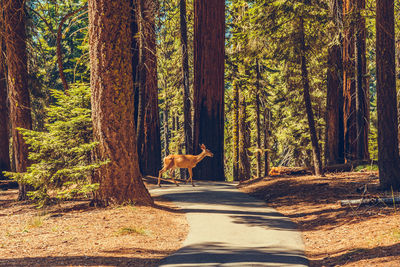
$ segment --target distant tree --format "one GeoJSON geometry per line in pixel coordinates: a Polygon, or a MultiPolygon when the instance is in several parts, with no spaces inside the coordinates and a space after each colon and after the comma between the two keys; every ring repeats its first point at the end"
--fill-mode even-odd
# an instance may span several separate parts
{"type": "Polygon", "coordinates": [[[314,167],[315,175],[320,176],[318,175],[323,175],[323,172],[321,156],[319,146],[315,125],[314,116],[312,109],[310,96],[309,81],[307,66],[306,55],[305,37],[304,28],[304,21],[301,16],[299,19],[299,40],[300,51],[301,77],[302,81],[304,102],[305,104],[311,141],[314,167]]]}
{"type": "Polygon", "coordinates": [[[378,163],[380,184],[382,188],[387,189],[392,188],[396,190],[400,189],[400,163],[398,143],[398,125],[396,97],[395,47],[394,12],[394,0],[376,0],[376,65],[377,87],[378,134],[378,163]]]}
{"type": "MultiPolygon", "coordinates": [[[[6,79],[5,52],[3,40],[2,36],[0,34],[0,178],[4,177],[3,176],[2,171],[10,171],[10,162],[9,145],[8,116],[8,112],[6,79]]],[[[3,29],[1,25],[1,17],[0,20],[0,32],[3,29]]],[[[0,5],[3,3],[0,1],[0,5]]]]}
{"type": "Polygon", "coordinates": [[[332,36],[336,36],[339,40],[334,42],[334,44],[328,49],[327,84],[327,96],[326,117],[325,140],[325,163],[328,165],[344,163],[344,149],[343,114],[343,82],[342,47],[341,43],[342,39],[341,29],[342,21],[342,0],[332,0],[330,8],[330,21],[332,21],[334,26],[329,29],[332,36]]]}
{"type": "Polygon", "coordinates": [[[188,43],[187,30],[186,7],[186,0],[180,0],[180,26],[181,38],[182,60],[182,71],[183,77],[182,77],[184,104],[184,124],[185,140],[185,144],[186,154],[193,154],[193,135],[192,114],[190,94],[189,79],[189,63],[188,56],[189,58],[188,43]]]}
{"type": "Polygon", "coordinates": [[[95,196],[97,204],[101,205],[129,203],[129,202],[147,205],[152,204],[152,198],[142,182],[136,144],[136,136],[134,118],[133,82],[132,63],[131,0],[110,1],[106,0],[88,0],[89,12],[89,24],[91,71],[92,111],[94,138],[99,144],[94,155],[99,161],[110,160],[110,163],[99,169],[94,175],[94,182],[98,182],[100,186],[95,196]]]}
{"type": "Polygon", "coordinates": [[[198,179],[225,180],[224,169],[224,63],[225,55],[224,51],[225,47],[225,1],[221,0],[210,1],[208,0],[195,0],[194,3],[194,139],[193,143],[195,155],[200,152],[199,144],[205,144],[209,150],[214,153],[214,157],[201,162],[195,170],[194,176],[198,179]]]}
{"type": "Polygon", "coordinates": [[[233,160],[233,180],[238,182],[239,178],[239,173],[238,175],[239,167],[239,86],[238,81],[233,81],[232,85],[233,89],[233,103],[232,107],[233,113],[232,118],[233,116],[232,123],[232,140],[233,160]]]}
{"type": "Polygon", "coordinates": [[[139,109],[137,130],[139,159],[141,171],[143,175],[148,175],[157,176],[158,172],[161,168],[161,152],[160,129],[160,124],[158,104],[157,66],[156,40],[155,25],[155,20],[157,9],[155,1],[148,0],[137,1],[139,5],[140,16],[137,15],[139,26],[140,45],[139,46],[139,91],[139,102],[138,109],[139,109]]]}
{"type": "Polygon", "coordinates": [[[238,166],[238,177],[239,181],[243,181],[248,180],[251,178],[250,164],[248,154],[249,143],[248,140],[249,134],[248,136],[247,121],[246,104],[246,100],[243,92],[239,92],[239,116],[238,121],[239,125],[238,154],[239,152],[238,159],[239,157],[238,166]]]}
{"type": "MultiPolygon", "coordinates": [[[[8,83],[10,110],[11,129],[16,170],[18,172],[25,172],[28,165],[28,147],[17,128],[31,129],[32,125],[30,102],[30,98],[28,88],[28,78],[27,65],[25,17],[25,0],[3,0],[2,8],[4,13],[4,37],[6,48],[6,52],[8,75],[8,83]]],[[[18,200],[27,200],[27,195],[28,187],[20,183],[18,200]]]]}

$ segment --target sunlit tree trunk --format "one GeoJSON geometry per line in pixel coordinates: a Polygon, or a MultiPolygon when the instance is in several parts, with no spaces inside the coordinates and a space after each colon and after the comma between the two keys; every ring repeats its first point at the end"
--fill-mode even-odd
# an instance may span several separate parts
{"type": "Polygon", "coordinates": [[[233,90],[233,105],[232,109],[233,113],[232,126],[232,138],[233,160],[233,178],[234,182],[239,180],[238,174],[239,162],[239,149],[238,145],[239,141],[239,86],[235,80],[234,80],[232,84],[233,90]]]}
{"type": "Polygon", "coordinates": [[[271,114],[269,109],[265,109],[264,114],[264,119],[263,123],[264,129],[264,141],[263,145],[264,153],[264,177],[268,176],[269,174],[270,169],[269,150],[269,146],[270,126],[270,118],[271,114]]]}
{"type": "Polygon", "coordinates": [[[185,146],[186,154],[193,154],[192,147],[193,149],[193,134],[192,136],[193,131],[191,109],[190,91],[189,84],[189,72],[188,49],[187,24],[186,15],[186,0],[180,0],[180,27],[181,37],[182,59],[182,69],[183,77],[182,81],[183,85],[184,119],[185,146]]]}
{"type": "Polygon", "coordinates": [[[94,138],[99,143],[94,156],[99,160],[109,160],[110,163],[100,168],[94,175],[94,181],[100,183],[100,187],[95,196],[95,202],[100,205],[131,203],[148,205],[152,203],[152,198],[142,182],[137,151],[134,117],[132,60],[131,11],[131,1],[127,0],[114,1],[102,0],[89,0],[89,31],[90,51],[92,103],[92,111],[94,138]]]}
{"type": "Polygon", "coordinates": [[[239,181],[249,180],[251,176],[250,168],[250,164],[248,155],[247,132],[247,126],[246,119],[247,121],[246,107],[246,103],[245,98],[242,93],[240,93],[239,108],[239,141],[238,145],[239,151],[239,156],[238,173],[239,181]]]}
{"type": "Polygon", "coordinates": [[[256,60],[256,75],[257,73],[256,82],[256,131],[257,137],[256,135],[257,147],[256,157],[257,165],[257,172],[256,174],[257,178],[260,178],[262,174],[261,173],[262,168],[261,157],[261,131],[260,110],[260,89],[261,91],[260,85],[260,81],[261,77],[260,73],[259,64],[258,60],[256,60]]]}
{"type": "MultiPolygon", "coordinates": [[[[4,178],[2,172],[10,170],[10,165],[9,142],[8,119],[7,96],[6,77],[5,52],[3,40],[2,36],[0,36],[0,179],[4,178]]],[[[0,32],[3,31],[1,15],[0,16],[0,32]]],[[[0,4],[2,4],[2,1],[0,1],[0,4]]]]}
{"type": "Polygon", "coordinates": [[[225,1],[221,0],[195,0],[194,3],[194,108],[194,140],[193,145],[195,154],[200,154],[200,149],[199,145],[203,143],[210,150],[214,153],[214,157],[206,159],[200,162],[194,170],[194,175],[196,179],[219,180],[225,180],[224,171],[224,59],[225,55],[224,51],[225,47],[225,1]]]}
{"type": "MultiPolygon", "coordinates": [[[[26,44],[25,19],[25,1],[21,0],[4,0],[2,8],[4,12],[4,17],[6,53],[8,73],[8,83],[10,110],[11,131],[13,142],[14,157],[16,172],[25,172],[28,165],[28,146],[25,142],[22,136],[18,131],[17,128],[31,129],[32,125],[30,102],[28,87],[27,61],[26,44]]],[[[23,200],[27,199],[26,193],[31,189],[27,186],[20,183],[18,200],[23,200]]]]}
{"type": "Polygon", "coordinates": [[[343,19],[344,23],[343,36],[343,94],[344,100],[343,113],[344,133],[345,143],[344,141],[345,155],[345,161],[352,161],[356,159],[357,155],[357,143],[356,114],[356,99],[355,95],[356,91],[355,74],[355,63],[354,59],[355,41],[354,39],[355,25],[354,15],[355,1],[351,0],[344,0],[343,5],[343,19]]]}
{"type": "Polygon", "coordinates": [[[378,163],[380,184],[382,188],[387,189],[393,188],[395,190],[400,189],[400,163],[398,143],[398,125],[396,97],[396,82],[395,59],[395,47],[394,12],[394,0],[376,0],[376,52],[377,96],[378,126],[378,163]]]}
{"type": "Polygon", "coordinates": [[[309,128],[310,133],[313,156],[315,175],[318,176],[323,175],[323,173],[321,157],[317,135],[315,127],[314,115],[312,109],[311,101],[310,97],[309,80],[308,76],[307,63],[305,53],[306,55],[305,43],[304,22],[302,17],[300,17],[299,22],[299,33],[300,51],[301,71],[303,90],[303,94],[306,110],[309,128]]]}

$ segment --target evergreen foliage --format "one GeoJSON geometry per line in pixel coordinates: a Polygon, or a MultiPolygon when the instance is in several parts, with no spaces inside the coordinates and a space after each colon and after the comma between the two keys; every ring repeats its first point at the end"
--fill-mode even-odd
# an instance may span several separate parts
{"type": "Polygon", "coordinates": [[[50,106],[46,110],[47,116],[43,131],[36,131],[23,129],[19,129],[30,149],[29,158],[32,164],[28,168],[26,173],[20,173],[6,172],[5,175],[21,183],[32,185],[35,189],[27,194],[41,206],[48,203],[52,197],[60,199],[68,199],[80,195],[86,195],[94,191],[98,188],[98,184],[91,183],[90,178],[93,171],[108,162],[94,162],[91,158],[91,153],[98,143],[93,142],[92,125],[90,105],[90,88],[85,84],[74,84],[70,89],[67,94],[57,90],[52,90],[51,93],[55,100],[55,104],[50,106]]]}

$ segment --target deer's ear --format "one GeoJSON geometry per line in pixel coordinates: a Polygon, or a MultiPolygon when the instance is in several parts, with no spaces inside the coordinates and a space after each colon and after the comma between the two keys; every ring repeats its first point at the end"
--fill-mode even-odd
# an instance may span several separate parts
{"type": "Polygon", "coordinates": [[[206,148],[204,144],[202,144],[200,145],[201,149],[205,149],[206,148]]]}

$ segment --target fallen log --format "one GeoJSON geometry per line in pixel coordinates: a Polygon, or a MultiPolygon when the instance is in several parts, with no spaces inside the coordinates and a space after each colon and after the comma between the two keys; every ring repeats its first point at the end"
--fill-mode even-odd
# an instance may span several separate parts
{"type": "MultiPolygon", "coordinates": [[[[158,177],[150,176],[151,175],[147,175],[142,178],[142,179],[147,182],[150,183],[156,183],[158,181],[158,177]]],[[[174,183],[172,179],[170,178],[168,179],[162,178],[159,180],[171,183],[174,183]]],[[[186,182],[186,180],[179,179],[175,178],[175,180],[179,183],[186,182]]]]}
{"type": "Polygon", "coordinates": [[[392,198],[374,198],[362,199],[346,200],[342,200],[338,201],[340,202],[341,206],[355,206],[374,205],[390,205],[399,204],[400,202],[400,197],[396,197],[392,198]]]}

